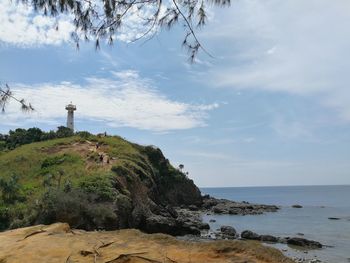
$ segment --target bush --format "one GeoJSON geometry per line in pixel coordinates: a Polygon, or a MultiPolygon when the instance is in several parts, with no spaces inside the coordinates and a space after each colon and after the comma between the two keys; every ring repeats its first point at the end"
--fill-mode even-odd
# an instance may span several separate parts
{"type": "Polygon", "coordinates": [[[10,223],[9,209],[5,206],[0,206],[0,231],[7,229],[10,223]]]}
{"type": "Polygon", "coordinates": [[[42,163],[41,167],[42,169],[45,168],[56,165],[59,165],[65,162],[72,162],[72,163],[76,161],[76,157],[72,155],[68,154],[62,154],[64,155],[60,155],[51,157],[47,157],[42,163]]]}
{"type": "Polygon", "coordinates": [[[92,134],[86,131],[81,131],[76,133],[80,138],[85,139],[85,140],[90,138],[92,135],[92,134]]]}
{"type": "Polygon", "coordinates": [[[73,189],[67,193],[60,190],[53,190],[44,194],[42,198],[39,206],[37,206],[37,218],[36,223],[50,224],[57,222],[67,222],[71,227],[88,230],[103,229],[110,230],[118,228],[117,216],[113,211],[111,204],[91,203],[91,195],[84,192],[78,189],[73,189]]]}
{"type": "Polygon", "coordinates": [[[78,185],[81,190],[86,193],[89,194],[94,197],[94,200],[99,201],[114,201],[115,198],[117,193],[115,189],[113,187],[111,178],[107,176],[92,176],[90,177],[85,177],[80,181],[78,185]]]}
{"type": "Polygon", "coordinates": [[[7,204],[11,204],[16,202],[17,201],[23,201],[24,199],[22,195],[21,194],[21,186],[18,181],[19,180],[18,176],[14,175],[7,179],[5,178],[0,178],[0,188],[2,200],[7,204]]]}

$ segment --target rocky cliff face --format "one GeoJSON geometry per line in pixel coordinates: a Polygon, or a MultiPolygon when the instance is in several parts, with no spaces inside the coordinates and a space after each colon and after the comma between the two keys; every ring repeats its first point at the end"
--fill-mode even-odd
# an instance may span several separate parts
{"type": "Polygon", "coordinates": [[[69,263],[77,262],[114,263],[128,262],[133,263],[145,263],[149,262],[158,263],[200,263],[204,262],[211,263],[240,263],[244,262],[255,263],[290,263],[294,262],[285,257],[278,250],[266,247],[254,242],[237,241],[195,242],[180,241],[170,236],[159,234],[144,234],[137,230],[101,231],[89,232],[71,229],[67,224],[58,223],[49,226],[39,225],[0,233],[0,262],[9,263],[21,262],[32,263],[41,262],[60,263],[64,262],[69,263]]]}
{"type": "Polygon", "coordinates": [[[87,138],[73,137],[25,145],[11,151],[0,154],[0,177],[5,178],[3,182],[15,185],[12,198],[8,199],[4,189],[1,190],[0,207],[0,219],[3,229],[21,227],[41,223],[68,222],[72,227],[89,230],[100,229],[105,229],[109,230],[127,228],[136,228],[149,232],[162,232],[177,235],[192,233],[198,233],[198,229],[178,215],[174,207],[194,205],[199,207],[202,203],[201,193],[192,180],[171,165],[158,148],[149,146],[142,146],[128,142],[118,137],[101,137],[91,136],[87,138]]]}

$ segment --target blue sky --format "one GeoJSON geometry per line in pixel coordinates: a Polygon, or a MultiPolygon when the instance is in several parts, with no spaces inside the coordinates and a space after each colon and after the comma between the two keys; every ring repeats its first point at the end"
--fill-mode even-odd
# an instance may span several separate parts
{"type": "Polygon", "coordinates": [[[215,58],[200,54],[195,65],[187,64],[187,52],[180,47],[184,34],[180,26],[169,32],[159,32],[155,38],[145,43],[128,44],[128,40],[138,33],[139,27],[127,28],[113,47],[102,46],[101,51],[95,52],[93,44],[83,44],[78,52],[68,37],[72,29],[67,17],[62,18],[58,33],[52,30],[53,21],[34,14],[24,6],[15,8],[8,0],[0,0],[1,13],[0,18],[0,81],[9,83],[18,97],[23,97],[34,104],[36,112],[29,114],[21,113],[15,103],[9,104],[7,112],[0,116],[0,132],[5,133],[17,127],[38,127],[49,130],[65,123],[66,113],[63,106],[71,101],[77,105],[76,129],[117,134],[140,144],[151,144],[159,146],[174,165],[184,164],[190,175],[199,186],[251,186],[276,185],[350,184],[350,88],[350,57],[349,2],[345,0],[326,1],[278,0],[235,0],[230,8],[211,9],[209,25],[198,33],[202,42],[215,58]]]}

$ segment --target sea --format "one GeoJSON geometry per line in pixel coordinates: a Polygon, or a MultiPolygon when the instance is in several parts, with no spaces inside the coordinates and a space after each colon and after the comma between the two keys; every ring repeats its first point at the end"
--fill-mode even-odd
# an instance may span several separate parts
{"type": "Polygon", "coordinates": [[[267,234],[282,237],[300,237],[314,240],[326,245],[324,248],[315,250],[297,249],[284,244],[265,244],[278,248],[286,255],[293,258],[303,259],[307,262],[312,259],[318,259],[322,262],[333,263],[350,263],[350,185],[344,185],[340,186],[291,186],[269,187],[236,187],[214,188],[201,188],[202,194],[208,194],[214,197],[227,199],[235,201],[246,201],[252,203],[269,204],[278,205],[280,208],[279,212],[267,213],[260,215],[248,215],[244,216],[238,215],[203,215],[203,220],[208,223],[213,231],[223,225],[228,225],[234,227],[239,233],[245,230],[250,230],[260,234],[267,234]],[[300,204],[303,208],[291,208],[296,204],[300,204]],[[331,217],[340,219],[338,220],[330,220],[331,217]],[[217,222],[208,222],[213,218],[217,222]]]}

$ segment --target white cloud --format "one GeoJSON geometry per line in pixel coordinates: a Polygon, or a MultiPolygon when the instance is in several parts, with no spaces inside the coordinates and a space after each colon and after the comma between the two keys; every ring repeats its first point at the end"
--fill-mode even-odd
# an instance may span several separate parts
{"type": "Polygon", "coordinates": [[[271,92],[282,92],[311,97],[325,106],[329,107],[338,112],[337,116],[346,121],[350,121],[350,77],[348,73],[350,68],[350,54],[348,50],[350,45],[349,25],[350,21],[350,2],[346,0],[311,0],[307,1],[299,0],[269,0],[265,1],[255,0],[239,0],[228,10],[224,10],[220,17],[216,17],[213,27],[209,26],[201,36],[207,38],[212,50],[224,45],[222,57],[215,67],[208,69],[211,84],[216,87],[227,87],[240,90],[245,89],[265,90],[271,92]]]}
{"type": "Polygon", "coordinates": [[[60,16],[57,20],[55,19],[35,14],[32,8],[20,3],[16,3],[16,1],[4,0],[0,0],[0,41],[10,44],[24,47],[49,44],[47,45],[57,45],[70,40],[70,34],[74,31],[74,27],[66,16],[60,16]],[[57,26],[59,30],[55,30],[57,26]]]}
{"type": "MultiPolygon", "coordinates": [[[[71,42],[71,33],[75,31],[75,27],[72,21],[72,16],[66,15],[60,15],[56,18],[42,15],[39,13],[34,12],[32,6],[24,4],[20,2],[8,0],[0,0],[0,41],[5,43],[22,47],[29,47],[45,45],[59,45],[65,42],[71,42]]],[[[135,7],[130,9],[128,13],[125,17],[120,31],[116,34],[115,39],[125,42],[129,42],[143,35],[149,28],[145,26],[145,19],[152,17],[152,8],[139,10],[135,7]]],[[[149,31],[150,35],[156,33],[157,27],[149,31]]]]}
{"type": "Polygon", "coordinates": [[[186,129],[203,126],[210,110],[217,108],[219,104],[197,105],[174,101],[161,94],[154,86],[151,80],[140,77],[137,71],[123,71],[119,72],[113,72],[113,78],[88,78],[86,85],[80,85],[67,82],[62,82],[59,84],[53,84],[47,83],[30,86],[21,84],[11,85],[15,94],[20,97],[24,97],[34,105],[36,112],[29,114],[24,114],[18,110],[18,105],[14,102],[10,103],[6,113],[0,116],[0,122],[9,125],[21,125],[24,123],[35,125],[42,123],[53,125],[65,118],[65,112],[64,107],[71,101],[77,105],[76,119],[87,119],[90,123],[95,121],[97,125],[106,125],[114,127],[118,127],[122,126],[155,131],[164,131],[186,129]],[[104,123],[97,123],[100,121],[104,123]]]}

